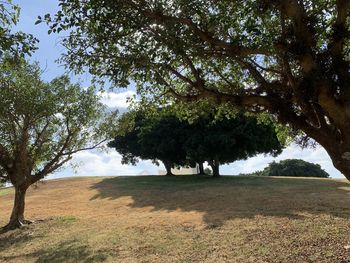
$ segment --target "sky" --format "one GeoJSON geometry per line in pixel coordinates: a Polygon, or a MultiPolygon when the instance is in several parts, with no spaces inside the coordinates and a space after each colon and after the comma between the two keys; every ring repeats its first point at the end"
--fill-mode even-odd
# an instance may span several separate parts
{"type": "MultiPolygon", "coordinates": [[[[42,76],[44,80],[49,81],[55,77],[61,75],[66,72],[64,67],[55,62],[60,56],[64,52],[64,48],[59,44],[60,40],[66,33],[61,33],[61,35],[47,35],[48,28],[45,24],[34,25],[38,15],[42,16],[47,13],[55,13],[58,9],[58,1],[54,0],[16,0],[13,2],[21,7],[21,14],[19,24],[13,29],[32,34],[39,39],[38,50],[33,55],[31,60],[39,62],[44,71],[42,76]]],[[[79,176],[107,176],[128,175],[151,174],[158,174],[160,170],[164,170],[163,166],[157,167],[150,161],[140,161],[137,166],[121,165],[121,156],[113,149],[103,152],[94,150],[77,153],[72,160],[70,164],[48,178],[79,176]]],[[[294,158],[320,164],[333,178],[343,178],[342,174],[334,168],[330,159],[325,150],[321,147],[302,149],[293,143],[283,151],[278,157],[274,158],[270,156],[259,155],[244,161],[238,161],[229,165],[222,165],[220,170],[222,175],[236,175],[240,173],[247,173],[260,170],[267,166],[270,162],[294,158]]],[[[127,106],[126,98],[135,94],[135,88],[131,86],[127,89],[121,89],[117,88],[107,91],[101,95],[101,100],[109,107],[114,108],[118,108],[124,111],[127,106]]],[[[72,81],[81,83],[82,86],[90,86],[91,75],[87,73],[77,76],[70,74],[72,81]]]]}

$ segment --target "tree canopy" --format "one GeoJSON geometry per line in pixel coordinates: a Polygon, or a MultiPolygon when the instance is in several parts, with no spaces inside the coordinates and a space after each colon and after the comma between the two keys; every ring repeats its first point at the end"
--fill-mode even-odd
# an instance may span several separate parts
{"type": "Polygon", "coordinates": [[[257,119],[253,117],[248,117],[240,114],[233,118],[223,118],[216,121],[212,115],[202,116],[192,123],[186,121],[182,121],[173,113],[159,109],[156,116],[148,116],[140,110],[125,113],[119,120],[119,129],[116,131],[117,135],[114,140],[109,143],[109,146],[116,149],[122,156],[122,162],[134,164],[138,161],[138,158],[145,159],[150,159],[157,163],[157,160],[161,160],[166,168],[167,175],[171,175],[171,169],[175,166],[190,166],[197,163],[202,167],[203,163],[207,161],[212,168],[214,176],[219,176],[219,165],[225,163],[229,163],[250,157],[260,153],[269,153],[276,155],[280,153],[283,147],[279,141],[274,126],[270,123],[258,123],[257,119]]]}
{"type": "Polygon", "coordinates": [[[266,176],[283,176],[304,177],[317,177],[328,178],[329,174],[321,168],[319,164],[310,163],[300,159],[287,159],[279,162],[278,163],[274,162],[270,163],[264,170],[260,172],[261,175],[266,176]]]}
{"type": "Polygon", "coordinates": [[[206,0],[173,1],[159,0],[85,0],[59,0],[61,9],[57,14],[44,18],[50,26],[50,31],[69,30],[69,36],[62,41],[67,50],[63,59],[70,68],[79,71],[88,69],[90,73],[99,77],[109,77],[115,84],[126,86],[131,79],[137,83],[140,92],[162,97],[189,102],[207,100],[217,104],[227,104],[253,113],[268,112],[278,120],[296,131],[302,131],[323,146],[332,158],[334,166],[350,180],[350,84],[349,51],[350,45],[349,22],[350,1],[342,0],[291,0],[287,1],[277,0],[240,0],[226,1],[206,0]]]}
{"type": "Polygon", "coordinates": [[[122,155],[122,163],[132,164],[136,164],[139,158],[144,160],[149,159],[158,165],[158,160],[162,161],[166,169],[167,175],[172,175],[171,169],[175,166],[185,165],[189,164],[186,158],[186,154],[182,146],[187,134],[186,133],[188,124],[179,120],[176,116],[165,113],[160,113],[159,116],[148,117],[141,111],[135,112],[127,112],[119,119],[119,128],[117,132],[117,135],[113,141],[109,142],[109,147],[114,148],[122,155]]]}
{"type": "Polygon", "coordinates": [[[77,84],[71,84],[67,76],[61,76],[48,83],[41,80],[41,70],[37,64],[29,64],[24,59],[17,61],[15,66],[11,63],[4,63],[0,65],[0,152],[0,181],[10,182],[15,188],[15,201],[8,228],[18,227],[27,222],[24,218],[24,205],[25,193],[29,186],[37,182],[60,168],[71,159],[73,154],[83,150],[93,149],[101,145],[109,136],[109,132],[113,127],[114,114],[106,112],[93,87],[83,89],[77,84]]]}
{"type": "Polygon", "coordinates": [[[257,118],[246,116],[242,114],[238,114],[234,117],[230,118],[223,118],[215,120],[212,115],[200,118],[188,127],[188,134],[183,146],[189,159],[200,163],[207,161],[212,168],[214,176],[219,176],[219,164],[231,163],[238,160],[244,160],[258,154],[271,154],[275,156],[281,153],[283,146],[278,139],[276,131],[272,123],[258,123],[257,118]]]}

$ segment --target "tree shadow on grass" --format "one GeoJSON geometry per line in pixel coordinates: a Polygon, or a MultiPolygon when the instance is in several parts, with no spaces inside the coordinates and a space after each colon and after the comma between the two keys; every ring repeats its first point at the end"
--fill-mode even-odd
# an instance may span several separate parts
{"type": "Polygon", "coordinates": [[[4,251],[9,248],[12,247],[21,246],[19,245],[24,245],[29,242],[33,242],[39,236],[33,236],[31,232],[31,231],[26,230],[22,229],[17,229],[19,230],[9,231],[0,234],[0,251],[4,251]]]}
{"type": "Polygon", "coordinates": [[[82,244],[75,240],[70,240],[62,242],[51,248],[47,249],[40,250],[35,252],[33,256],[37,257],[36,263],[53,263],[58,262],[56,263],[67,262],[103,262],[107,259],[108,255],[106,252],[102,251],[93,252],[88,245],[82,244]]]}
{"type": "Polygon", "coordinates": [[[99,192],[90,200],[99,199],[108,199],[112,200],[127,196],[132,197],[133,203],[129,206],[133,208],[152,207],[154,211],[171,211],[180,210],[185,212],[196,211],[203,213],[203,219],[210,226],[221,226],[226,220],[238,218],[250,218],[260,215],[264,216],[287,217],[293,219],[303,218],[305,213],[316,215],[325,214],[345,218],[350,218],[350,183],[328,179],[283,178],[261,177],[230,177],[214,178],[195,176],[162,177],[158,176],[140,176],[136,177],[122,177],[106,178],[91,187],[99,192]]]}
{"type": "MultiPolygon", "coordinates": [[[[82,243],[77,240],[69,240],[67,241],[63,241],[50,247],[43,248],[32,253],[21,254],[14,256],[0,256],[0,260],[3,260],[3,262],[12,261],[18,259],[24,260],[22,259],[30,260],[35,259],[35,262],[40,263],[50,263],[73,262],[103,262],[107,259],[109,255],[106,251],[94,251],[87,245],[82,243]]],[[[19,238],[15,238],[14,242],[20,241],[19,238]]],[[[18,233],[15,234],[19,237],[18,233]]],[[[33,240],[30,241],[33,242],[33,240]]]]}

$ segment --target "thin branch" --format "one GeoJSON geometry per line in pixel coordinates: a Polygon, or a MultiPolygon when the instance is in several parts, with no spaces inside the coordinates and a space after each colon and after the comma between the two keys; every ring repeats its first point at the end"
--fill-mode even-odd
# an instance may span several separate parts
{"type": "Polygon", "coordinates": [[[101,141],[92,146],[78,149],[71,151],[62,153],[62,156],[65,156],[74,154],[78,152],[88,150],[92,150],[97,148],[107,141],[109,140],[107,139],[105,139],[101,141]]]}
{"type": "Polygon", "coordinates": [[[37,182],[42,179],[49,174],[53,172],[59,168],[73,158],[71,156],[67,156],[65,159],[60,161],[58,160],[49,167],[45,169],[45,168],[41,171],[37,172],[37,173],[30,177],[30,183],[32,184],[37,182]]]}
{"type": "Polygon", "coordinates": [[[249,60],[248,58],[249,62],[258,68],[264,71],[269,72],[275,73],[280,75],[284,74],[281,71],[270,68],[267,68],[260,65],[252,59],[249,58],[249,60]]]}
{"type": "Polygon", "coordinates": [[[230,86],[233,87],[235,86],[233,83],[228,80],[229,79],[225,77],[222,73],[217,67],[213,67],[215,73],[219,75],[220,78],[230,86]]]}
{"type": "Polygon", "coordinates": [[[264,87],[268,87],[268,83],[269,84],[259,71],[251,64],[241,59],[236,59],[242,67],[248,70],[253,78],[261,85],[264,87]]]}
{"type": "Polygon", "coordinates": [[[183,81],[187,82],[189,84],[194,86],[195,84],[192,80],[187,77],[183,75],[179,72],[173,68],[169,65],[165,65],[166,68],[177,77],[183,81]]]}

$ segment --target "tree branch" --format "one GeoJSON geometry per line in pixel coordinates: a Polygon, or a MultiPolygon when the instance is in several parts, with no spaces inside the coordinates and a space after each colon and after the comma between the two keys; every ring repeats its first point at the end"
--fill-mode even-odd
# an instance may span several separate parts
{"type": "Polygon", "coordinates": [[[105,139],[101,141],[92,146],[78,149],[71,151],[62,153],[62,156],[65,156],[74,154],[78,152],[88,150],[92,150],[97,148],[107,141],[109,140],[107,139],[105,139]]]}
{"type": "Polygon", "coordinates": [[[348,29],[346,25],[346,20],[348,16],[350,9],[350,1],[346,0],[337,0],[336,4],[336,8],[337,14],[333,27],[332,43],[331,43],[329,48],[331,52],[334,56],[341,56],[343,50],[345,39],[349,37],[349,34],[348,29]]]}
{"type": "Polygon", "coordinates": [[[206,42],[212,46],[216,50],[220,51],[224,51],[233,56],[238,56],[259,55],[271,55],[271,52],[266,48],[245,47],[245,46],[236,45],[232,43],[224,41],[214,37],[213,34],[208,31],[201,30],[190,18],[184,18],[165,15],[161,13],[148,10],[140,10],[145,16],[150,18],[154,20],[158,24],[162,25],[166,21],[170,21],[184,25],[185,25],[192,29],[193,33],[198,36],[201,40],[206,42]]]}

